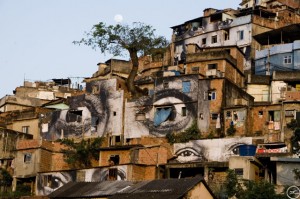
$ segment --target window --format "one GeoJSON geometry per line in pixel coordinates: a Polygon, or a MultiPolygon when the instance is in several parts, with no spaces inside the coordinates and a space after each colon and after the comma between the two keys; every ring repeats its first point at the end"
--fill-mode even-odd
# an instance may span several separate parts
{"type": "Polygon", "coordinates": [[[113,165],[118,165],[119,163],[120,158],[119,155],[111,155],[109,160],[109,164],[112,166],[113,165]]]}
{"type": "Polygon", "coordinates": [[[147,118],[146,117],[145,113],[141,113],[143,112],[139,113],[136,113],[135,118],[136,121],[143,121],[147,118]]]}
{"type": "Polygon", "coordinates": [[[274,121],[279,122],[280,120],[280,111],[269,111],[269,121],[274,121]]]}
{"type": "Polygon", "coordinates": [[[215,62],[214,64],[208,64],[208,70],[213,69],[217,69],[217,65],[218,66],[215,62]]]}
{"type": "Polygon", "coordinates": [[[226,118],[230,118],[231,120],[231,111],[227,111],[226,114],[226,118]]]}
{"type": "Polygon", "coordinates": [[[149,89],[148,91],[148,95],[151,96],[154,94],[154,90],[153,89],[149,89]]]}
{"type": "Polygon", "coordinates": [[[202,38],[202,45],[205,45],[206,43],[206,38],[202,38]]]}
{"type": "Polygon", "coordinates": [[[212,44],[217,43],[217,35],[215,35],[211,37],[211,42],[212,44]]]}
{"type": "Polygon", "coordinates": [[[198,74],[199,70],[199,67],[192,67],[191,71],[192,69],[192,72],[197,72],[198,74]]]}
{"type": "Polygon", "coordinates": [[[185,93],[189,93],[191,88],[191,82],[189,81],[183,81],[182,84],[182,92],[185,93]]]}
{"type": "Polygon", "coordinates": [[[163,88],[165,89],[169,88],[169,83],[167,82],[163,82],[163,88]]]}
{"type": "Polygon", "coordinates": [[[113,116],[116,116],[116,111],[114,111],[113,114],[113,116]]]}
{"type": "Polygon", "coordinates": [[[49,187],[51,186],[52,179],[52,175],[44,175],[43,178],[43,185],[49,187]]]}
{"type": "Polygon", "coordinates": [[[213,120],[217,120],[218,116],[218,114],[216,113],[215,113],[211,114],[212,121],[213,120]]]}
{"type": "Polygon", "coordinates": [[[28,163],[32,161],[31,160],[32,154],[30,153],[25,153],[24,156],[24,163],[28,163]]]}
{"type": "Polygon", "coordinates": [[[115,138],[115,142],[118,143],[122,142],[121,141],[121,136],[116,136],[115,138]]]}
{"type": "Polygon", "coordinates": [[[284,56],[284,64],[291,64],[292,62],[292,56],[290,55],[288,56],[284,56]]]}
{"type": "Polygon", "coordinates": [[[22,126],[22,132],[25,133],[29,133],[29,126],[22,126]]]}
{"type": "Polygon", "coordinates": [[[203,113],[200,113],[199,116],[199,117],[202,121],[204,118],[203,113]]]}
{"type": "Polygon", "coordinates": [[[173,120],[176,118],[176,111],[170,106],[166,106],[168,107],[160,107],[156,108],[156,109],[154,117],[154,126],[158,126],[162,123],[168,120],[172,121],[173,120]]]}
{"type": "Polygon", "coordinates": [[[296,111],[292,110],[285,110],[285,116],[288,117],[294,117],[294,112],[296,111]]]}
{"type": "Polygon", "coordinates": [[[186,108],[187,107],[182,107],[182,116],[186,116],[187,115],[186,108]]]}
{"type": "Polygon", "coordinates": [[[66,117],[66,121],[69,123],[70,122],[81,122],[82,120],[82,110],[69,110],[67,113],[66,117]]]}
{"type": "Polygon", "coordinates": [[[205,95],[204,99],[209,100],[215,100],[216,98],[216,91],[209,91],[205,93],[205,95]]]}
{"type": "Polygon", "coordinates": [[[258,111],[258,115],[260,119],[261,118],[263,117],[263,111],[258,111]]]}
{"type": "Polygon", "coordinates": [[[244,38],[244,31],[242,30],[237,32],[237,36],[238,40],[243,40],[244,38]]]}
{"type": "Polygon", "coordinates": [[[224,31],[224,40],[229,40],[229,31],[224,31]]]}
{"type": "Polygon", "coordinates": [[[235,168],[237,169],[233,169],[235,170],[235,174],[239,176],[242,176],[243,174],[243,168],[235,168]]]}
{"type": "Polygon", "coordinates": [[[108,175],[108,180],[117,180],[117,175],[118,171],[117,168],[112,168],[114,169],[109,169],[109,173],[108,171],[109,175],[108,173],[109,177],[108,175]]]}

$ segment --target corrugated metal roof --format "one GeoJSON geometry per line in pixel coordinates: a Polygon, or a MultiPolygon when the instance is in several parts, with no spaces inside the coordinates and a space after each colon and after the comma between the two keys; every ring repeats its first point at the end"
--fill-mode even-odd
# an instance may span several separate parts
{"type": "Polygon", "coordinates": [[[92,182],[71,182],[58,189],[52,193],[47,196],[50,198],[92,198],[107,197],[111,199],[124,199],[122,198],[139,199],[149,198],[152,199],[177,199],[181,198],[186,194],[194,187],[199,183],[201,183],[206,187],[213,197],[215,197],[205,182],[202,177],[197,177],[193,178],[173,179],[168,179],[136,182],[136,183],[125,181],[114,181],[92,182]]]}
{"type": "Polygon", "coordinates": [[[173,179],[154,180],[150,181],[146,181],[136,184],[129,188],[110,197],[108,198],[113,199],[122,199],[126,198],[135,199],[142,199],[146,198],[157,199],[178,199],[183,197],[190,190],[196,185],[201,182],[209,189],[204,181],[202,177],[197,177],[193,178],[173,179]]]}
{"type": "Polygon", "coordinates": [[[49,198],[79,198],[83,197],[88,198],[99,197],[108,196],[112,195],[121,190],[133,184],[132,182],[124,181],[105,181],[101,182],[70,182],[48,195],[49,198]]]}

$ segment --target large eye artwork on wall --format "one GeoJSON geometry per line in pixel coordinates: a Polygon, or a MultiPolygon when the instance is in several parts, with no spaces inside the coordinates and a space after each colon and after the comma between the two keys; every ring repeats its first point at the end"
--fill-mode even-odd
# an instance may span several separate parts
{"type": "Polygon", "coordinates": [[[90,173],[90,179],[86,179],[86,181],[90,181],[95,182],[111,180],[126,180],[126,166],[116,166],[114,167],[97,169],[93,169],[89,171],[90,173]]]}
{"type": "Polygon", "coordinates": [[[100,89],[99,94],[87,94],[70,98],[69,103],[70,109],[68,110],[55,111],[52,116],[49,126],[49,130],[47,133],[43,133],[43,138],[52,140],[62,138],[80,138],[84,136],[98,135],[99,136],[103,135],[106,131],[108,125],[110,113],[109,105],[108,103],[109,93],[104,87],[100,89]]]}
{"type": "Polygon", "coordinates": [[[178,162],[193,162],[214,161],[218,161],[222,162],[224,161],[228,161],[231,156],[239,156],[240,154],[239,148],[241,145],[250,144],[252,143],[252,138],[248,137],[243,138],[229,138],[217,139],[201,140],[197,140],[191,141],[187,143],[178,143],[174,144],[174,154],[178,162]]]}
{"type": "Polygon", "coordinates": [[[68,183],[69,182],[74,182],[76,179],[76,173],[75,171],[71,171],[69,172],[57,172],[51,173],[39,174],[37,180],[37,195],[47,195],[51,193],[62,186],[68,183]]]}
{"type": "Polygon", "coordinates": [[[155,135],[165,135],[170,132],[179,132],[183,130],[189,126],[197,116],[197,108],[196,104],[191,97],[177,89],[166,89],[157,91],[151,96],[145,97],[140,99],[137,103],[139,107],[143,107],[142,114],[149,114],[154,111],[154,117],[149,117],[139,122],[149,129],[149,133],[155,135]]]}
{"type": "Polygon", "coordinates": [[[179,162],[200,162],[207,161],[206,157],[205,156],[205,149],[203,146],[196,144],[195,143],[192,147],[190,146],[185,146],[187,147],[180,148],[175,152],[176,160],[179,162]]]}

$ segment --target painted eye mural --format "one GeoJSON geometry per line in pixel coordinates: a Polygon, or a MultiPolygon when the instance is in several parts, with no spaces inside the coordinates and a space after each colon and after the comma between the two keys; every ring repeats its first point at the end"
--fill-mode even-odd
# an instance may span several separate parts
{"type": "Polygon", "coordinates": [[[202,161],[206,161],[206,158],[204,156],[203,151],[199,150],[195,150],[195,149],[190,147],[186,147],[186,148],[179,149],[175,154],[177,156],[176,160],[180,162],[193,162],[202,161]]]}
{"type": "Polygon", "coordinates": [[[108,105],[109,92],[104,88],[100,90],[99,95],[89,94],[78,96],[73,97],[69,99],[69,103],[70,109],[66,110],[57,111],[53,112],[49,126],[49,130],[47,133],[43,133],[42,136],[44,139],[48,139],[53,140],[61,138],[80,138],[84,136],[90,136],[94,134],[100,136],[106,132],[108,125],[110,114],[109,103],[108,105]]]}
{"type": "Polygon", "coordinates": [[[196,117],[196,104],[191,97],[177,89],[166,89],[164,90],[160,90],[150,97],[144,98],[139,102],[138,101],[139,105],[145,107],[142,113],[147,114],[154,113],[153,117],[147,118],[145,120],[139,121],[141,123],[148,129],[150,134],[157,135],[165,135],[170,132],[179,132],[183,130],[189,126],[193,121],[196,117]]]}
{"type": "Polygon", "coordinates": [[[116,166],[118,167],[113,167],[101,169],[98,169],[94,170],[91,177],[91,181],[95,182],[111,180],[126,180],[126,167],[124,166],[116,166]]]}
{"type": "Polygon", "coordinates": [[[224,154],[226,158],[228,158],[232,156],[238,156],[240,155],[240,151],[239,149],[241,145],[245,145],[247,143],[232,143],[225,146],[224,154]]]}
{"type": "Polygon", "coordinates": [[[242,138],[229,138],[217,139],[197,140],[191,141],[187,143],[178,143],[174,144],[174,148],[176,160],[180,162],[211,161],[217,161],[221,162],[228,161],[230,156],[240,156],[239,148],[241,145],[250,144],[252,143],[252,137],[244,137],[242,138]]]}
{"type": "Polygon", "coordinates": [[[74,171],[70,171],[72,172],[57,172],[53,173],[43,174],[38,175],[37,188],[38,195],[47,195],[51,193],[62,186],[69,182],[72,182],[76,180],[76,172],[74,171]]]}

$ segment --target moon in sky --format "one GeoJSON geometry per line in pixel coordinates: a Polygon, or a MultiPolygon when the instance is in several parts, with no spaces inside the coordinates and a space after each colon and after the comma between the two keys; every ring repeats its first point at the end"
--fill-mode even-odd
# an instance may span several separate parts
{"type": "Polygon", "coordinates": [[[117,23],[121,23],[123,20],[123,16],[119,14],[118,14],[114,16],[114,19],[117,23]]]}

